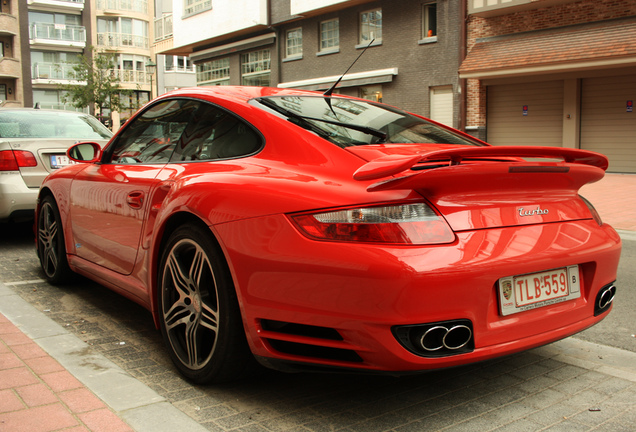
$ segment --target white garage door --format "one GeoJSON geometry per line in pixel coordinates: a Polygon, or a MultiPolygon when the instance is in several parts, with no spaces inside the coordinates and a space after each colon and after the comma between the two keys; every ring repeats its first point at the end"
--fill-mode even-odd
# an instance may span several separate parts
{"type": "Polygon", "coordinates": [[[451,127],[453,126],[453,95],[452,86],[443,86],[439,87],[435,87],[431,88],[430,93],[431,106],[430,109],[430,117],[431,119],[451,127]]]}
{"type": "Polygon", "coordinates": [[[496,145],[521,145],[562,146],[563,136],[563,81],[550,81],[546,82],[500,85],[488,86],[487,91],[487,142],[496,145]]]}
{"type": "Polygon", "coordinates": [[[581,116],[581,148],[605,154],[610,159],[610,165],[608,171],[630,173],[636,173],[636,112],[630,108],[631,102],[636,102],[636,75],[583,79],[582,85],[581,101],[582,105],[581,116]]]}

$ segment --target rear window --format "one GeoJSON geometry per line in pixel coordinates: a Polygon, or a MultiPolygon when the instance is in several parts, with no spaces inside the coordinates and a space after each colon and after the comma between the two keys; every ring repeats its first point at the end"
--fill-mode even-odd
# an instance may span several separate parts
{"type": "Polygon", "coordinates": [[[253,101],[265,109],[286,117],[290,122],[311,131],[341,147],[375,144],[414,144],[429,143],[478,146],[482,144],[424,119],[390,106],[356,99],[348,99],[340,97],[310,96],[273,96],[257,98],[253,101]]]}
{"type": "Polygon", "coordinates": [[[60,112],[41,110],[28,110],[0,110],[0,138],[40,138],[90,140],[97,140],[110,139],[112,133],[95,118],[86,114],[60,112]]]}

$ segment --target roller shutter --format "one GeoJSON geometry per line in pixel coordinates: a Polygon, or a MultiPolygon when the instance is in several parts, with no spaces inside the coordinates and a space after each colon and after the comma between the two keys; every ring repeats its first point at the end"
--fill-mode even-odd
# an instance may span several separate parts
{"type": "Polygon", "coordinates": [[[453,126],[453,95],[452,86],[443,86],[441,87],[437,87],[431,88],[430,94],[431,100],[430,117],[431,119],[451,127],[453,126]]]}
{"type": "Polygon", "coordinates": [[[562,81],[550,81],[544,82],[500,85],[495,85],[487,87],[487,142],[496,145],[523,145],[562,146],[563,136],[563,91],[564,87],[562,81]]]}
{"type": "Polygon", "coordinates": [[[606,155],[611,162],[608,171],[628,173],[636,173],[636,111],[628,109],[628,101],[636,101],[636,75],[612,77],[592,78],[582,80],[581,103],[581,148],[598,152],[606,155]]]}

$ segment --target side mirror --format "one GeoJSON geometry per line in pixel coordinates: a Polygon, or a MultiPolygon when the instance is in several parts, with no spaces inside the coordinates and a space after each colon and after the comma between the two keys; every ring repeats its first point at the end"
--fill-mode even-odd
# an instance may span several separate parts
{"type": "Polygon", "coordinates": [[[67,150],[67,156],[72,160],[76,162],[94,163],[100,160],[102,153],[100,145],[94,142],[82,142],[84,143],[79,143],[72,146],[67,150]]]}

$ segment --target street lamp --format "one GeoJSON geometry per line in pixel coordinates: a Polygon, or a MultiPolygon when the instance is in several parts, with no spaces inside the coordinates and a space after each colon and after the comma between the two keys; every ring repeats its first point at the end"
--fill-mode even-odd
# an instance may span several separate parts
{"type": "Polygon", "coordinates": [[[150,99],[152,100],[154,96],[153,93],[154,93],[153,80],[153,75],[155,74],[157,66],[152,60],[150,60],[145,64],[146,71],[150,76],[150,90],[151,88],[150,95],[150,99]]]}

